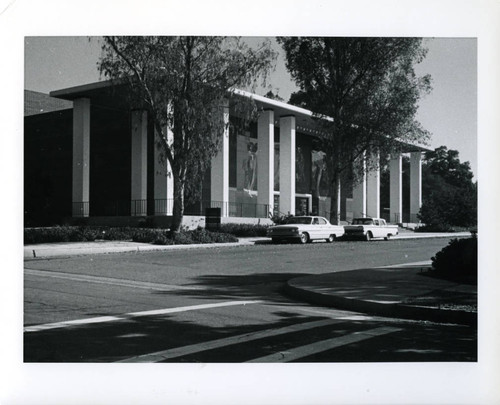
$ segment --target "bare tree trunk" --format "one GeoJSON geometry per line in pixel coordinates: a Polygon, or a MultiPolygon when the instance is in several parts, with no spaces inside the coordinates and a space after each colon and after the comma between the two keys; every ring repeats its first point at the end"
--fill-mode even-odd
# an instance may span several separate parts
{"type": "Polygon", "coordinates": [[[330,183],[330,194],[331,198],[330,211],[330,222],[335,225],[340,225],[341,201],[341,192],[340,175],[338,171],[335,171],[332,181],[330,183]]]}
{"type": "Polygon", "coordinates": [[[170,232],[175,234],[175,233],[179,232],[182,223],[184,212],[184,182],[179,178],[179,174],[174,175],[174,191],[173,195],[174,199],[173,204],[173,215],[171,227],[170,232]]]}

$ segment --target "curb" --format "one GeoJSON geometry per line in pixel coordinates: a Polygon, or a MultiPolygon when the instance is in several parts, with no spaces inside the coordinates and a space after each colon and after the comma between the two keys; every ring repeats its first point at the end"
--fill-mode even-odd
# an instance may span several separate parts
{"type": "Polygon", "coordinates": [[[178,245],[148,245],[148,244],[133,246],[102,246],[67,248],[41,248],[37,249],[34,244],[24,248],[24,260],[30,259],[34,260],[61,257],[81,256],[88,255],[122,253],[135,253],[156,251],[185,250],[200,248],[209,249],[224,247],[231,247],[253,245],[253,242],[239,241],[241,242],[226,243],[204,244],[178,245]]]}
{"type": "Polygon", "coordinates": [[[427,321],[443,323],[453,323],[477,327],[477,313],[454,310],[447,310],[435,308],[413,306],[401,304],[385,304],[377,302],[352,299],[304,289],[293,285],[293,279],[288,281],[284,288],[284,292],[295,298],[300,299],[309,303],[339,309],[346,310],[387,317],[396,317],[408,319],[427,321]]]}
{"type": "MultiPolygon", "coordinates": [[[[97,244],[93,246],[67,247],[60,247],[56,246],[36,248],[41,245],[30,245],[24,246],[24,252],[23,256],[25,260],[32,259],[32,260],[46,258],[77,256],[98,254],[161,251],[201,248],[235,247],[242,246],[251,246],[262,241],[272,243],[270,238],[264,237],[250,237],[246,238],[239,238],[239,242],[227,243],[199,244],[185,245],[170,245],[166,246],[162,245],[138,244],[131,246],[100,246],[97,244]]],[[[391,240],[419,239],[430,238],[465,237],[470,235],[470,233],[439,234],[427,234],[423,233],[420,235],[415,234],[394,236],[391,240]]]]}

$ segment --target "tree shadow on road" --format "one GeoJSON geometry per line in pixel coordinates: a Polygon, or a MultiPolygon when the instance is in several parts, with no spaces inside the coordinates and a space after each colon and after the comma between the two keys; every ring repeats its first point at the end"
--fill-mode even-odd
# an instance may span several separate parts
{"type": "Polygon", "coordinates": [[[167,291],[155,291],[154,294],[162,294],[187,296],[195,298],[220,299],[237,298],[265,300],[268,302],[284,303],[290,300],[283,295],[283,290],[286,283],[289,279],[309,275],[306,273],[253,273],[255,274],[237,275],[229,275],[225,274],[211,275],[203,275],[196,278],[189,286],[201,287],[200,289],[167,291]]]}

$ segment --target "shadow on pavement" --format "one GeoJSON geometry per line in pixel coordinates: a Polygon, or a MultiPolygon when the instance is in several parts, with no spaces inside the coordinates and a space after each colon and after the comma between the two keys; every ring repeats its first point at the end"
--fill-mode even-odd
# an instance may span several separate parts
{"type": "MultiPolygon", "coordinates": [[[[262,338],[248,342],[244,339],[218,348],[207,348],[207,343],[215,340],[258,331],[273,329],[325,318],[299,315],[284,311],[276,311],[276,321],[231,325],[231,317],[226,325],[212,326],[196,321],[189,314],[181,316],[169,315],[133,318],[105,324],[91,324],[24,334],[24,362],[52,363],[81,362],[105,363],[129,360],[136,356],[192,345],[198,345],[195,350],[187,354],[168,357],[162,362],[187,363],[239,363],[328,339],[359,333],[381,326],[381,322],[372,320],[340,320],[337,324],[276,336],[262,338]]],[[[477,347],[475,333],[470,327],[445,327],[433,324],[423,325],[408,323],[400,326],[399,331],[386,336],[376,336],[363,341],[332,349],[325,348],[321,353],[301,358],[298,362],[385,362],[420,361],[477,361],[477,347]]]]}
{"type": "Polygon", "coordinates": [[[259,299],[282,304],[290,300],[282,295],[282,291],[287,281],[292,278],[310,275],[307,273],[254,273],[256,274],[236,275],[225,275],[221,274],[213,275],[205,275],[197,277],[189,286],[204,287],[197,290],[157,291],[153,293],[158,294],[179,295],[199,298],[204,297],[212,299],[226,299],[230,297],[236,298],[255,299],[259,299]]]}

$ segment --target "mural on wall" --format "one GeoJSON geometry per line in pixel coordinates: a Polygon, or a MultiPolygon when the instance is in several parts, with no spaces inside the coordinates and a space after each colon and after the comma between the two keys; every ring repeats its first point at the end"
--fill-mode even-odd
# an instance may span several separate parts
{"type": "Polygon", "coordinates": [[[279,143],[275,143],[274,148],[274,188],[275,192],[280,190],[279,183],[279,176],[280,166],[279,151],[280,151],[279,147],[279,143]]]}
{"type": "Polygon", "coordinates": [[[314,197],[318,197],[321,195],[325,195],[326,177],[326,155],[324,152],[313,150],[312,153],[312,193],[314,197]]]}
{"type": "MultiPolygon", "coordinates": [[[[239,136],[237,138],[237,154],[241,157],[237,158],[241,161],[241,165],[237,171],[237,187],[251,194],[257,190],[258,168],[257,160],[258,152],[258,143],[255,139],[248,136],[239,136]]],[[[279,143],[275,143],[274,150],[274,189],[279,192],[279,171],[280,167],[279,154],[279,143]]]]}
{"type": "Polygon", "coordinates": [[[297,146],[296,149],[296,192],[301,193],[309,193],[310,191],[308,187],[308,182],[306,176],[305,161],[304,154],[308,152],[303,146],[297,146]]]}
{"type": "MultiPolygon", "coordinates": [[[[251,139],[247,137],[246,142],[247,155],[245,159],[243,160],[242,165],[244,178],[244,182],[243,189],[253,191],[257,191],[257,150],[258,152],[257,142],[249,140],[251,139]]],[[[238,137],[238,142],[240,139],[238,137]]]]}

